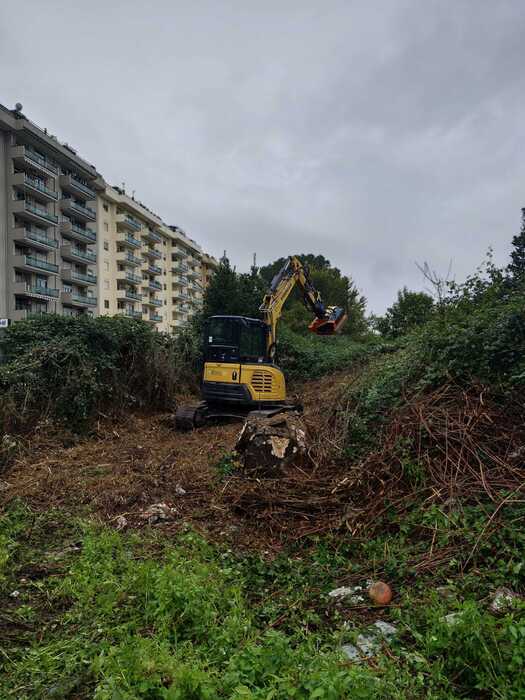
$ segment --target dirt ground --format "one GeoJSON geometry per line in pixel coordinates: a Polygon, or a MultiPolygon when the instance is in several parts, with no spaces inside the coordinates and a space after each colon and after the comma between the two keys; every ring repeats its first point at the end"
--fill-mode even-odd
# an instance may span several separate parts
{"type": "MultiPolygon", "coordinates": [[[[224,494],[232,487],[231,478],[218,467],[222,459],[232,451],[241,427],[239,423],[208,426],[190,433],[175,432],[170,416],[130,416],[116,423],[101,421],[95,434],[87,439],[79,440],[70,439],[68,445],[43,429],[34,437],[30,446],[0,477],[0,506],[20,497],[36,510],[58,507],[72,514],[82,514],[97,518],[110,525],[121,526],[125,517],[126,527],[146,527],[144,512],[153,504],[163,502],[173,509],[168,520],[157,525],[167,532],[176,532],[181,526],[189,524],[216,540],[220,539],[241,547],[260,547],[277,550],[283,545],[283,532],[275,533],[266,523],[247,517],[245,512],[239,512],[224,494]]],[[[327,423],[337,395],[348,380],[347,374],[342,373],[293,387],[291,393],[299,396],[304,406],[304,417],[314,443],[320,427],[327,423]]]]}

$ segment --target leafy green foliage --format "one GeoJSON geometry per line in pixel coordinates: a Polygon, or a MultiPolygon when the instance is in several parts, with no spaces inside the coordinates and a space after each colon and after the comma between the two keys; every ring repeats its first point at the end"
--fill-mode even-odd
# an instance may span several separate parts
{"type": "Polygon", "coordinates": [[[277,699],[414,698],[427,697],[439,700],[477,696],[520,698],[525,690],[521,669],[525,652],[525,607],[518,603],[499,618],[488,613],[486,598],[502,583],[518,588],[524,585],[525,536],[516,525],[524,517],[523,504],[516,504],[486,533],[468,567],[469,556],[492,511],[478,506],[446,513],[435,507],[411,509],[402,522],[391,521],[389,531],[367,541],[339,536],[303,547],[295,546],[272,558],[262,554],[245,554],[211,546],[188,529],[174,540],[153,532],[145,536],[125,535],[64,517],[63,513],[36,514],[16,503],[0,519],[0,539],[10,543],[10,563],[0,592],[3,628],[11,640],[8,653],[0,656],[0,693],[3,698],[30,699],[81,697],[135,700],[149,698],[214,700],[218,697],[256,700],[277,699]],[[386,576],[396,591],[396,606],[376,614],[397,624],[399,633],[388,654],[379,651],[373,667],[345,663],[339,646],[352,640],[367,621],[328,604],[327,592],[349,578],[357,581],[386,576]],[[432,573],[420,573],[415,565],[428,551],[430,537],[436,552],[452,546],[456,554],[432,573]],[[449,591],[444,599],[434,590],[438,581],[449,591]],[[16,587],[21,592],[17,599],[8,596],[16,587]],[[454,612],[452,625],[445,617],[454,612]]]}
{"type": "Polygon", "coordinates": [[[49,315],[19,322],[9,327],[2,338],[2,350],[7,363],[0,367],[0,390],[4,399],[0,417],[6,432],[27,429],[36,420],[49,416],[55,420],[66,422],[69,428],[80,430],[87,427],[98,411],[116,411],[128,408],[166,408],[172,405],[176,392],[194,383],[194,375],[199,359],[198,340],[189,330],[174,337],[159,334],[143,322],[117,317],[73,317],[49,315]]]}
{"type": "Polygon", "coordinates": [[[373,324],[376,330],[380,332],[383,337],[388,338],[395,338],[404,335],[414,328],[422,325],[428,321],[431,316],[434,309],[434,302],[431,296],[423,292],[413,292],[404,287],[398,294],[397,300],[392,306],[388,308],[384,317],[378,317],[373,319],[373,324]]]}
{"type": "Polygon", "coordinates": [[[223,257],[218,268],[205,291],[203,307],[203,317],[206,318],[213,315],[241,315],[259,319],[260,315],[259,309],[266,289],[265,283],[255,267],[249,273],[238,273],[231,267],[228,259],[223,257]]]}

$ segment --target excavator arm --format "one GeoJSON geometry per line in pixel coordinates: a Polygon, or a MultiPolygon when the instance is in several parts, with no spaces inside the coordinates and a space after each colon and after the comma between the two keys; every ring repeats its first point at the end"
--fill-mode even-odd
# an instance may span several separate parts
{"type": "Polygon", "coordinates": [[[310,331],[319,335],[332,335],[339,331],[347,317],[345,311],[339,307],[325,305],[318,290],[314,286],[310,278],[308,269],[296,256],[291,256],[283,267],[272,281],[270,287],[263,300],[260,310],[269,329],[269,333],[267,343],[269,356],[273,356],[275,350],[277,322],[281,316],[283,307],[294,287],[298,285],[303,297],[304,304],[314,313],[314,319],[309,326],[310,331]]]}

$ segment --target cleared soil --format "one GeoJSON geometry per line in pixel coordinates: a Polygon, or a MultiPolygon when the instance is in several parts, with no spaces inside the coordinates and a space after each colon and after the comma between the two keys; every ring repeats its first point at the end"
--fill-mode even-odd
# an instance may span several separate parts
{"type": "MultiPolygon", "coordinates": [[[[41,428],[23,452],[1,476],[0,504],[4,505],[16,498],[21,498],[34,509],[41,510],[57,507],[69,513],[87,515],[116,526],[125,518],[128,527],[143,527],[147,525],[143,515],[151,504],[162,502],[175,509],[170,519],[157,525],[166,532],[178,530],[181,526],[190,524],[213,539],[225,540],[238,547],[280,549],[286,537],[281,526],[278,532],[273,530],[269,521],[247,517],[246,512],[240,512],[225,494],[232,489],[232,479],[220,469],[220,461],[233,450],[240,428],[240,423],[213,425],[188,433],[174,431],[172,417],[164,415],[146,416],[129,415],[126,419],[118,422],[101,421],[95,434],[86,439],[65,438],[41,428]]],[[[315,446],[316,436],[327,431],[320,428],[327,425],[337,396],[349,378],[341,373],[292,388],[292,392],[299,396],[304,406],[304,416],[315,446]]]]}

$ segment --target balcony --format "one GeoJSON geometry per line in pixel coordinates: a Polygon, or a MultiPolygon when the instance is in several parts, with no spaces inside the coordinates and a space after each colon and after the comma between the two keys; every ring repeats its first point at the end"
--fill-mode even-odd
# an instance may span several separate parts
{"type": "Polygon", "coordinates": [[[163,301],[159,299],[151,299],[151,303],[156,307],[162,307],[163,305],[163,301]]]}
{"type": "Polygon", "coordinates": [[[161,284],[157,282],[152,280],[146,279],[147,280],[142,280],[142,285],[150,289],[155,290],[162,290],[162,286],[161,284]]]}
{"type": "Polygon", "coordinates": [[[185,263],[181,262],[175,264],[172,268],[172,272],[179,273],[183,273],[187,274],[189,269],[189,268],[185,263]]]}
{"type": "Polygon", "coordinates": [[[27,319],[36,316],[42,316],[48,313],[40,309],[33,309],[29,306],[24,309],[17,309],[13,312],[10,319],[14,322],[27,319]]]}
{"type": "Polygon", "coordinates": [[[87,243],[95,243],[97,239],[96,233],[88,229],[70,221],[65,220],[60,223],[60,232],[67,237],[87,243]]]}
{"type": "Polygon", "coordinates": [[[140,231],[142,227],[139,221],[128,215],[124,214],[117,214],[116,221],[118,230],[129,230],[135,232],[140,231]]]}
{"type": "Polygon", "coordinates": [[[141,276],[124,270],[118,270],[117,273],[117,280],[124,281],[134,284],[142,284],[143,280],[141,276]]]}
{"type": "Polygon", "coordinates": [[[133,291],[128,289],[117,289],[117,299],[122,299],[134,301],[142,301],[142,294],[133,291]]]}
{"type": "Polygon", "coordinates": [[[175,244],[172,248],[172,259],[174,262],[176,258],[181,260],[186,258],[188,254],[187,250],[175,244]]]}
{"type": "Polygon", "coordinates": [[[26,192],[33,196],[34,198],[44,202],[52,202],[58,200],[58,194],[57,192],[47,188],[39,179],[32,177],[26,173],[19,172],[11,176],[11,185],[20,191],[26,192]]]}
{"type": "Polygon", "coordinates": [[[17,269],[33,272],[36,271],[46,274],[54,274],[58,273],[58,265],[47,262],[47,260],[42,259],[29,255],[16,255],[13,260],[13,266],[17,269]]]}
{"type": "Polygon", "coordinates": [[[149,315],[146,313],[147,318],[144,320],[146,320],[157,323],[162,322],[163,318],[161,315],[154,313],[150,313],[149,315]]]}
{"type": "Polygon", "coordinates": [[[12,236],[13,240],[20,244],[30,245],[33,248],[45,251],[56,250],[58,247],[58,241],[47,236],[45,231],[33,230],[30,226],[26,228],[18,227],[12,230],[12,236]]]}
{"type": "Polygon", "coordinates": [[[44,175],[46,177],[50,175],[54,176],[58,174],[58,167],[52,162],[45,157],[41,156],[31,149],[26,146],[20,145],[22,146],[15,146],[10,148],[10,155],[17,166],[24,168],[29,168],[44,175]]]}
{"type": "Polygon", "coordinates": [[[137,266],[142,265],[143,261],[142,259],[134,255],[128,251],[119,251],[116,255],[116,260],[120,263],[128,266],[132,266],[136,267],[137,266]]]}
{"type": "Polygon", "coordinates": [[[89,251],[85,251],[75,246],[67,245],[61,245],[60,252],[63,259],[75,261],[83,263],[95,263],[97,258],[96,253],[89,251]]]}
{"type": "Polygon", "coordinates": [[[175,299],[183,300],[187,300],[189,299],[189,295],[185,292],[182,290],[175,290],[171,293],[175,299]]]}
{"type": "Polygon", "coordinates": [[[193,270],[190,269],[187,273],[186,272],[188,278],[193,279],[201,278],[200,277],[200,272],[193,270]]]}
{"type": "Polygon", "coordinates": [[[34,285],[24,282],[16,282],[14,285],[14,294],[18,296],[22,296],[30,298],[35,298],[49,300],[57,299],[59,295],[59,290],[46,287],[42,285],[34,285]]]}
{"type": "Polygon", "coordinates": [[[62,266],[61,270],[61,274],[62,280],[68,283],[74,283],[78,285],[85,286],[96,285],[97,281],[97,276],[90,272],[86,273],[75,270],[74,269],[62,266]]]}
{"type": "Polygon", "coordinates": [[[63,191],[67,191],[73,194],[77,197],[84,200],[93,200],[97,197],[95,191],[77,179],[73,175],[69,174],[67,175],[60,175],[60,185],[63,191]]]}
{"type": "Polygon", "coordinates": [[[119,310],[118,315],[122,315],[128,317],[136,319],[142,319],[143,313],[142,315],[142,311],[138,311],[131,309],[121,309],[123,310],[119,310]]]}
{"type": "Polygon", "coordinates": [[[62,291],[61,296],[62,305],[79,307],[86,308],[93,307],[97,305],[97,298],[93,296],[87,295],[78,294],[73,292],[68,292],[62,291]]]}
{"type": "Polygon", "coordinates": [[[60,200],[60,204],[62,212],[75,217],[75,218],[85,222],[94,222],[96,219],[96,212],[92,209],[76,202],[75,202],[73,198],[64,198],[60,200]]]}
{"type": "Polygon", "coordinates": [[[151,259],[156,259],[158,260],[162,258],[162,253],[152,248],[142,249],[142,254],[147,257],[151,259]]]}
{"type": "Polygon", "coordinates": [[[17,200],[13,202],[12,212],[19,218],[27,220],[31,222],[47,226],[47,227],[58,224],[58,216],[48,212],[47,209],[40,207],[25,200],[17,200]]]}
{"type": "Polygon", "coordinates": [[[150,274],[154,275],[158,275],[162,274],[162,269],[156,265],[150,264],[147,267],[147,272],[150,274]]]}
{"type": "Polygon", "coordinates": [[[145,240],[150,241],[155,243],[159,243],[162,241],[162,237],[152,229],[148,227],[143,230],[142,234],[143,240],[145,240]]]}
{"type": "Polygon", "coordinates": [[[121,244],[135,249],[141,247],[141,243],[139,239],[134,238],[131,234],[127,233],[123,235],[120,235],[117,240],[121,244]]]}

